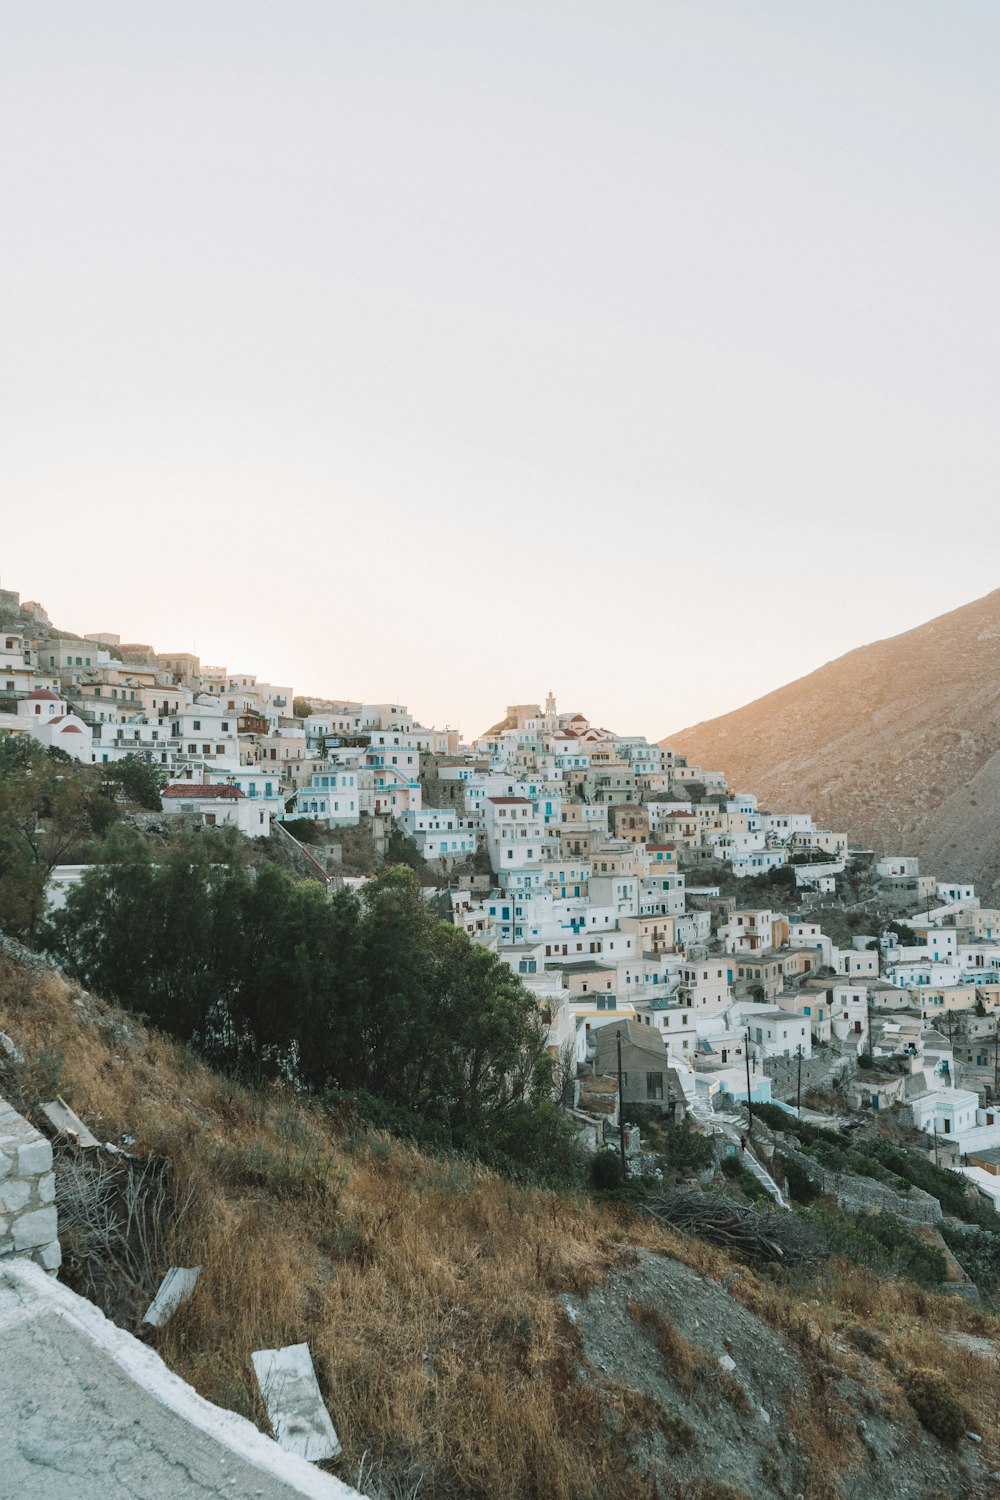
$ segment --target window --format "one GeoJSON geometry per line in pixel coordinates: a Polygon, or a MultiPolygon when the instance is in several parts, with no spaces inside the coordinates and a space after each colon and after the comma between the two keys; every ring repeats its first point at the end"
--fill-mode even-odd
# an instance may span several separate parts
{"type": "Polygon", "coordinates": [[[646,1077],[646,1091],[648,1100],[657,1101],[662,1101],[663,1097],[663,1072],[647,1072],[646,1077]]]}

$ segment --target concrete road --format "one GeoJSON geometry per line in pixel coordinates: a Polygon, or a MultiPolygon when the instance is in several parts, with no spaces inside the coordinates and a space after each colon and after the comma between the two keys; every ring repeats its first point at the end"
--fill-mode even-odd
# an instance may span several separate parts
{"type": "Polygon", "coordinates": [[[209,1500],[225,1496],[248,1500],[357,1500],[357,1492],[282,1449],[250,1423],[203,1400],[164,1365],[155,1352],[106,1320],[98,1310],[25,1260],[7,1260],[0,1267],[0,1500],[209,1500]]]}

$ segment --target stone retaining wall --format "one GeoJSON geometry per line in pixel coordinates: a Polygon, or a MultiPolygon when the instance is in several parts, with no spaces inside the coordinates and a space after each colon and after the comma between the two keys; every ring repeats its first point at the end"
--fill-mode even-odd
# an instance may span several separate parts
{"type": "Polygon", "coordinates": [[[795,1160],[824,1191],[835,1198],[839,1206],[853,1212],[889,1212],[910,1223],[937,1224],[943,1217],[940,1203],[936,1198],[913,1186],[906,1195],[898,1194],[890,1187],[873,1179],[830,1170],[806,1154],[789,1148],[786,1142],[776,1144],[776,1151],[784,1158],[795,1160]]]}
{"type": "Polygon", "coordinates": [[[0,1258],[12,1255],[28,1256],[49,1272],[56,1272],[61,1262],[61,1252],[57,1234],[57,1214],[51,1144],[6,1102],[0,1098],[0,1258]]]}

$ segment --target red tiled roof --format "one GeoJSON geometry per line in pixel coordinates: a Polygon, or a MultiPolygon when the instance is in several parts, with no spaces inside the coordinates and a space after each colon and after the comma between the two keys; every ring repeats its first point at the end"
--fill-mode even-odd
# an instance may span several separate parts
{"type": "Polygon", "coordinates": [[[526,804],[530,805],[530,800],[522,797],[502,796],[500,797],[491,797],[486,800],[496,804],[526,804]]]}
{"type": "Polygon", "coordinates": [[[37,689],[27,695],[26,701],[44,700],[49,701],[60,701],[58,695],[47,689],[37,689]]]}
{"type": "Polygon", "coordinates": [[[228,784],[189,784],[182,783],[168,785],[161,793],[162,798],[200,798],[230,800],[242,799],[245,795],[239,788],[228,784]]]}

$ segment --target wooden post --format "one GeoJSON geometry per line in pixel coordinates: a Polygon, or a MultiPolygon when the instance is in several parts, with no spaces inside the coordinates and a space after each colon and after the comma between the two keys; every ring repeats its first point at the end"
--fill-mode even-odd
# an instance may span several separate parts
{"type": "Polygon", "coordinates": [[[748,1108],[749,1126],[749,1135],[752,1142],[753,1136],[753,1119],[752,1096],[750,1069],[750,1029],[748,1024],[746,1036],[746,1049],[745,1056],[748,1096],[747,1104],[748,1108]]]}
{"type": "Polygon", "coordinates": [[[623,1084],[621,1039],[620,1028],[616,1032],[617,1054],[617,1075],[619,1095],[619,1116],[620,1152],[623,1175],[623,1182],[627,1177],[626,1152],[626,1144],[624,1114],[623,1084]]]}

